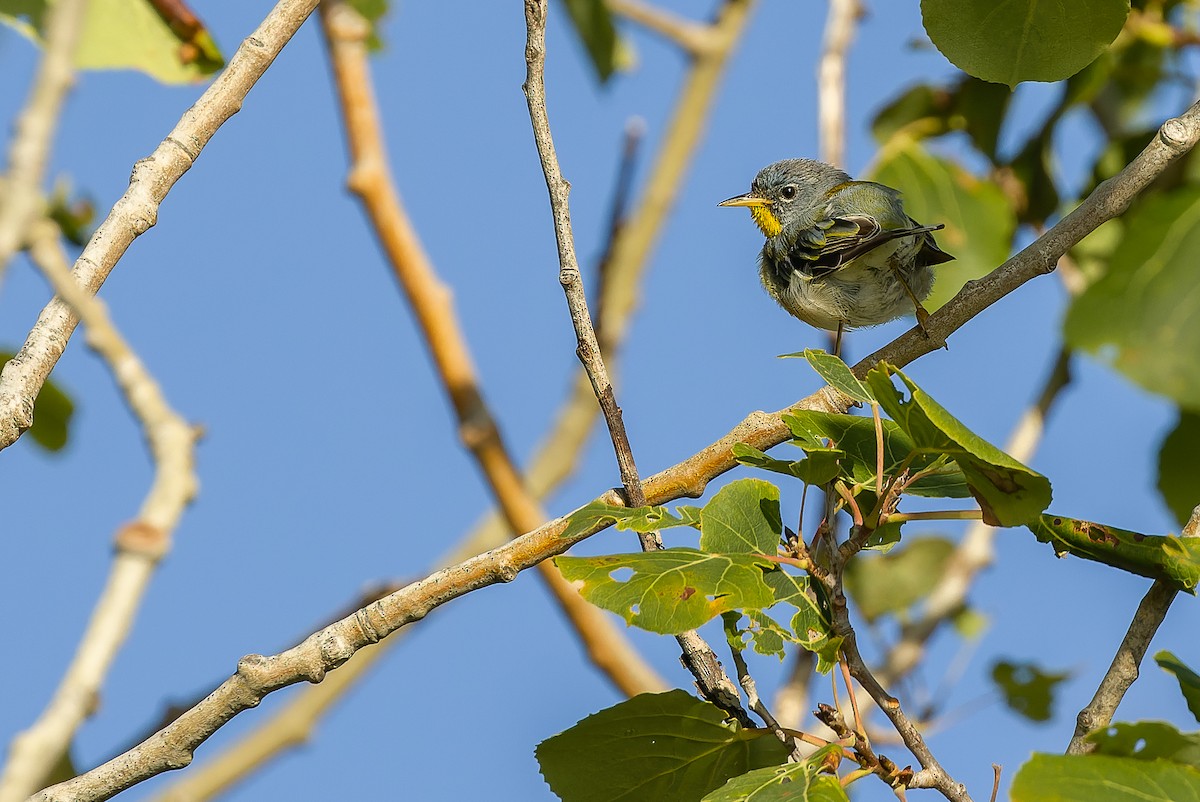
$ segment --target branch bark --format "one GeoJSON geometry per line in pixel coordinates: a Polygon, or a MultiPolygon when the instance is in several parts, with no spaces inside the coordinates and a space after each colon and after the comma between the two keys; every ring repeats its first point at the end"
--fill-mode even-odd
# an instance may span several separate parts
{"type": "MultiPolygon", "coordinates": [[[[273,656],[250,655],[239,662],[238,671],[204,700],[151,738],[91,771],[35,795],[37,802],[88,802],[106,798],[151,776],[187,765],[196,747],[239,713],[258,704],[268,693],[302,681],[317,682],[363,647],[420,618],[442,604],[483,587],[512,580],[521,571],[603,530],[602,525],[562,538],[567,518],[558,518],[502,546],[430,575],[313,634],[298,646],[273,656]]],[[[1178,118],[1167,121],[1153,141],[1126,169],[1097,188],[1074,212],[988,276],[969,285],[927,321],[936,339],[943,339],[996,300],[1032,278],[1050,271],[1059,256],[1102,222],[1120,213],[1136,193],[1200,138],[1200,107],[1198,103],[1178,118]]],[[[643,485],[647,502],[655,505],[702,494],[708,482],[736,466],[731,447],[742,442],[764,451],[787,440],[790,432],[780,416],[797,409],[844,411],[851,401],[827,387],[776,413],[754,412],[719,440],[685,460],[647,479],[643,485]]],[[[854,367],[860,376],[882,357],[901,368],[938,346],[915,327],[854,367]]],[[[612,490],[595,500],[609,504],[623,504],[622,495],[612,490]]]]}
{"type": "MultiPolygon", "coordinates": [[[[622,416],[593,328],[576,256],[568,200],[569,184],[562,175],[549,125],[544,82],[547,0],[525,0],[525,13],[527,32],[526,60],[528,72],[524,86],[536,145],[548,188],[559,257],[559,280],[564,290],[577,341],[577,354],[586,370],[610,433],[627,503],[631,506],[644,506],[647,502],[622,416]]],[[[683,652],[682,660],[694,677],[703,696],[748,726],[752,725],[750,717],[742,707],[737,687],[724,671],[714,651],[694,630],[675,636],[683,652]]],[[[643,550],[650,551],[663,548],[658,532],[638,533],[643,550]]]]}
{"type": "MultiPolygon", "coordinates": [[[[1094,751],[1096,745],[1085,740],[1089,732],[1108,725],[1125,694],[1139,675],[1139,668],[1151,641],[1179,591],[1161,579],[1154,581],[1140,603],[1109,667],[1089,704],[1079,712],[1075,731],[1066,751],[1067,754],[1084,754],[1094,751]]],[[[1194,511],[1180,534],[1184,537],[1200,537],[1200,505],[1194,511]]]]}
{"type": "MultiPolygon", "coordinates": [[[[219,128],[240,109],[246,95],[317,4],[318,0],[280,0],[252,35],[243,42],[226,67],[150,156],[136,163],[129,187],[101,223],[72,270],[78,283],[94,296],[134,240],[155,224],[159,206],[175,184],[192,165],[219,128]]],[[[79,320],[71,308],[60,299],[53,299],[42,311],[21,349],[0,371],[0,450],[13,444],[32,423],[34,400],[65,348],[79,320]]]]}
{"type": "Polygon", "coordinates": [[[44,219],[32,229],[31,254],[57,293],[86,326],[88,342],[107,364],[144,432],[155,467],[154,478],[136,519],[120,528],[116,537],[116,552],[106,584],[74,656],[50,703],[32,726],[14,738],[0,783],[0,802],[16,802],[41,787],[59,759],[65,754],[77,730],[96,707],[99,691],[115,657],[131,629],[151,576],[171,545],[171,535],[198,488],[194,470],[195,431],[170,407],[157,383],[115,327],[103,304],[74,282],[56,223],[44,219]]]}

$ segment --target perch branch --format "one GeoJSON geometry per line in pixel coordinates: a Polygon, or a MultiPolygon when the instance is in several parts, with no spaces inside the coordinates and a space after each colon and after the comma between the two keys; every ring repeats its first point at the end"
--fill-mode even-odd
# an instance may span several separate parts
{"type": "MultiPolygon", "coordinates": [[[[423,617],[439,605],[484,587],[511,580],[520,572],[605,529],[599,524],[563,538],[567,518],[559,518],[492,550],[436,572],[311,635],[298,646],[273,656],[250,655],[239,662],[238,671],[206,698],[150,738],[92,770],[35,795],[36,802],[88,802],[105,799],[152,776],[187,765],[199,745],[239,713],[257,705],[268,693],[302,681],[318,682],[358,650],[423,617]]],[[[1047,272],[1059,256],[1093,227],[1119,213],[1135,194],[1200,137],[1199,104],[1164,125],[1159,134],[1128,168],[1096,189],[1073,213],[984,279],[969,285],[926,322],[942,338],[1025,281],[1047,272]]],[[[646,501],[658,505],[686,497],[700,497],[709,482],[737,465],[731,446],[741,442],[765,451],[789,438],[782,414],[803,409],[844,411],[851,401],[827,387],[777,413],[752,412],[727,435],[685,460],[645,480],[646,501]]],[[[875,360],[886,357],[901,368],[936,347],[916,327],[876,353],[875,360]]],[[[607,504],[623,504],[622,494],[611,490],[595,500],[607,504]]],[[[862,374],[875,362],[866,359],[855,368],[862,374]]],[[[921,771],[920,780],[931,779],[921,771]]]]}

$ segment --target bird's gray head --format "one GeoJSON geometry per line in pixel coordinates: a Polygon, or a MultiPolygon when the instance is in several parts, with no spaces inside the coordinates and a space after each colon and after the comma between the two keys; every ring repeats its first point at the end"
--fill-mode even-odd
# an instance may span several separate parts
{"type": "Polygon", "coordinates": [[[744,206],[750,209],[754,221],[767,238],[775,237],[794,220],[805,220],[813,218],[824,203],[827,193],[835,187],[851,180],[846,173],[823,162],[806,159],[790,159],[773,163],[761,169],[753,181],[749,193],[723,201],[719,206],[744,206]]]}

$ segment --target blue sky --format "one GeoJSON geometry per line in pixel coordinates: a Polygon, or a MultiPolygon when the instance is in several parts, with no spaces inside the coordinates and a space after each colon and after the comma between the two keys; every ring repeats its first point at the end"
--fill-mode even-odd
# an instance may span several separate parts
{"type": "MultiPolygon", "coordinates": [[[[156,227],[134,244],[101,292],[117,322],[182,414],[206,428],[198,456],[201,487],[74,752],[81,766],[104,760],[157,720],[167,702],[191,698],[228,676],[240,655],[289,647],[375,582],[420,577],[490,506],[487,491],[457,440],[454,424],[409,314],[358,208],[343,189],[347,159],[316,19],[309,21],[165,201],[156,227]]],[[[403,198],[428,251],[453,292],[489,401],[513,452],[526,459],[564,395],[576,363],[573,336],[559,284],[550,215],[524,102],[523,19],[517,4],[473,4],[403,3],[385,22],[386,50],[373,61],[391,159],[403,198]]],[[[752,410],[781,408],[817,389],[817,377],[802,363],[775,355],[820,346],[824,338],[780,311],[758,286],[755,257],[762,240],[746,215],[715,204],[746,189],[757,168],[779,158],[816,155],[815,61],[824,17],[819,4],[761,3],[729,69],[695,162],[657,249],[620,369],[617,390],[642,474],[664,469],[719,437],[752,410]]],[[[532,573],[450,604],[420,624],[316,730],[311,741],[239,786],[227,799],[550,799],[533,757],[534,744],[619,699],[586,661],[532,573]]],[[[0,592],[13,658],[0,664],[0,741],[31,723],[54,689],[104,581],[115,529],[135,515],[151,475],[141,436],[103,367],[77,336],[53,375],[79,405],[67,452],[48,456],[22,440],[0,458],[9,524],[0,592]]],[[[946,768],[986,800],[994,761],[1011,776],[1032,750],[1062,751],[1148,582],[1076,560],[1057,560],[1024,529],[998,537],[998,564],[979,581],[971,600],[992,622],[945,701],[966,714],[930,741],[946,768]],[[1076,673],[1060,692],[1052,725],[1027,725],[988,696],[990,664],[1000,656],[1076,673]]],[[[1080,358],[1033,466],[1054,482],[1054,510],[1153,534],[1174,528],[1153,488],[1157,444],[1174,419],[1169,405],[1080,358]]],[[[622,131],[631,115],[646,120],[648,165],[686,65],[673,47],[630,27],[639,67],[598,88],[556,4],[549,31],[549,113],[571,200],[580,260],[590,266],[602,250],[622,131]]],[[[1052,275],[1031,283],[989,310],[907,372],[980,435],[1001,444],[1051,364],[1065,296],[1052,275]]],[[[134,161],[150,153],[203,88],[164,87],[132,72],[82,74],[66,109],[51,166],[107,208],[123,193],[134,161]]],[[[922,36],[916,4],[880,3],[860,27],[849,65],[848,171],[859,174],[874,156],[867,125],[873,111],[910,82],[953,74],[936,50],[909,46],[922,36]]],[[[35,270],[18,258],[0,292],[0,347],[18,346],[50,293],[35,270]]],[[[1174,681],[1150,664],[1118,713],[1122,719],[1165,718],[1192,729],[1174,681]]],[[[618,482],[609,446],[597,435],[578,475],[546,505],[557,515],[618,482]]],[[[23,39],[0,33],[0,118],[10,120],[22,101],[37,55],[23,39]]],[[[270,6],[259,1],[200,9],[227,55],[257,24],[270,6]]],[[[1181,597],[1153,644],[1200,666],[1195,601],[1181,597]]],[[[287,690],[240,717],[198,751],[197,765],[287,701],[287,690]]],[[[689,688],[672,640],[629,632],[670,681],[689,688]]],[[[921,679],[934,688],[960,650],[956,638],[938,639],[921,679]]],[[[850,353],[862,356],[908,326],[895,323],[854,335],[850,353]]],[[[1033,121],[1054,87],[1031,87],[1018,94],[1022,122],[1033,121]]],[[[581,547],[582,552],[634,550],[632,535],[608,531],[581,547]]],[[[1098,144],[1082,125],[1061,170],[1077,170],[1098,144]]],[[[768,689],[779,679],[773,658],[750,666],[768,689]]],[[[167,775],[122,796],[143,800],[173,781],[167,775]]],[[[860,799],[892,799],[883,786],[864,782],[860,799]]],[[[784,516],[794,515],[799,494],[787,488],[784,516]]],[[[905,764],[901,746],[880,749],[905,764]]]]}

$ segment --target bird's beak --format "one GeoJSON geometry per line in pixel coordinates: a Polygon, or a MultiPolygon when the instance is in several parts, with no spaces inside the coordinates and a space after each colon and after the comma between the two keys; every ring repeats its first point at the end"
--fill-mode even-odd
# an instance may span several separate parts
{"type": "Polygon", "coordinates": [[[769,206],[770,202],[766,199],[749,193],[742,195],[733,197],[719,203],[718,206],[725,207],[762,207],[769,206]]]}

